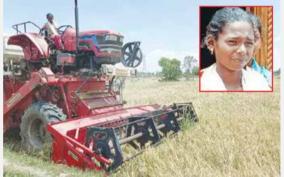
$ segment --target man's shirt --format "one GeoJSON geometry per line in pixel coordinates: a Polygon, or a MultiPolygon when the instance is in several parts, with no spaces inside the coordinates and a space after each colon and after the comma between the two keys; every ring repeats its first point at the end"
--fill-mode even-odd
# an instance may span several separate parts
{"type": "Polygon", "coordinates": [[[59,34],[57,30],[57,26],[55,22],[53,20],[53,23],[50,23],[48,20],[47,24],[46,22],[43,28],[47,30],[48,36],[57,35],[59,34]]]}

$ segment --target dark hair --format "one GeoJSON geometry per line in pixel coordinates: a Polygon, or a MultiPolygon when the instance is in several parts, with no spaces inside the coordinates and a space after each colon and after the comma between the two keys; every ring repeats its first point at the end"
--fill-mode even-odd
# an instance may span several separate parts
{"type": "Polygon", "coordinates": [[[250,13],[249,15],[250,15],[252,23],[253,23],[254,28],[258,29],[258,30],[261,35],[262,29],[262,25],[260,20],[258,16],[255,15],[250,13]]]}
{"type": "Polygon", "coordinates": [[[52,17],[53,19],[53,14],[52,13],[48,13],[46,16],[46,18],[52,17]]]}
{"type": "Polygon", "coordinates": [[[218,38],[218,34],[223,31],[222,30],[222,29],[226,24],[231,23],[238,21],[245,21],[249,23],[253,28],[253,25],[251,17],[247,12],[240,8],[236,7],[226,7],[216,11],[216,12],[213,16],[207,27],[206,35],[204,39],[205,44],[207,45],[207,38],[210,34],[211,35],[217,40],[218,38]]]}

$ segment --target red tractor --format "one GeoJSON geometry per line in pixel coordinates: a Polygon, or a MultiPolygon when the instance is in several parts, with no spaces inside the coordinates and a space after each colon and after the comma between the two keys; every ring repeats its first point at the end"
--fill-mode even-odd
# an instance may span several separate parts
{"type": "MultiPolygon", "coordinates": [[[[185,117],[197,122],[196,114],[191,103],[175,104],[169,106],[147,105],[125,108],[121,95],[121,84],[116,84],[119,78],[132,75],[131,69],[120,69],[112,65],[122,62],[126,67],[136,67],[142,62],[142,53],[140,49],[140,42],[131,42],[123,45],[123,35],[109,31],[96,31],[78,32],[78,24],[75,29],[69,25],[65,25],[58,28],[59,34],[51,37],[46,37],[37,25],[31,22],[26,22],[12,26],[18,33],[9,37],[8,44],[17,45],[23,48],[24,58],[18,62],[6,61],[4,65],[4,132],[12,128],[19,128],[23,147],[29,151],[41,150],[45,142],[52,142],[52,152],[51,157],[54,162],[85,168],[111,171],[127,160],[122,151],[122,145],[127,144],[135,149],[142,150],[146,145],[158,143],[161,138],[172,132],[176,133],[180,128],[180,121],[185,117]],[[39,33],[26,32],[29,25],[39,28],[39,33]],[[24,31],[19,30],[23,27],[24,31]]],[[[77,1],[75,0],[75,14],[78,18],[77,7],[77,1]]]]}

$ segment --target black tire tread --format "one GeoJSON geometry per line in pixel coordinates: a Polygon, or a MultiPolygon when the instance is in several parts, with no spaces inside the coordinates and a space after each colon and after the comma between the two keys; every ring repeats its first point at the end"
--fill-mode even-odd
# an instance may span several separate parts
{"type": "Polygon", "coordinates": [[[60,108],[53,104],[45,102],[37,102],[32,104],[29,108],[27,108],[22,118],[20,126],[20,135],[22,139],[22,145],[25,150],[30,151],[40,150],[43,147],[33,145],[30,138],[29,133],[29,129],[30,125],[36,118],[33,117],[38,117],[45,125],[51,122],[57,122],[66,120],[66,116],[60,108]]]}

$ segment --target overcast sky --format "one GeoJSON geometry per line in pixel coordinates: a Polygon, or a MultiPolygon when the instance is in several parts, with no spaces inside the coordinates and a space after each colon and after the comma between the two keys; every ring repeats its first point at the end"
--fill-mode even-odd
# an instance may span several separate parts
{"type": "MultiPolygon", "coordinates": [[[[78,0],[79,8],[79,15],[80,31],[91,30],[106,29],[119,32],[125,36],[125,42],[138,40],[142,42],[141,46],[145,57],[146,63],[143,68],[147,71],[159,71],[158,61],[162,56],[179,58],[181,62],[186,55],[192,55],[198,58],[199,49],[198,45],[199,29],[199,5],[274,5],[274,69],[280,68],[280,53],[279,49],[280,41],[280,23],[279,1],[265,0],[240,0],[236,1],[222,0],[133,0],[78,0]]],[[[11,27],[14,24],[26,21],[32,21],[41,26],[46,22],[46,13],[50,12],[54,14],[56,22],[60,25],[69,24],[74,26],[74,0],[50,0],[46,1],[36,0],[4,0],[4,34],[13,34],[14,32],[11,27]]]]}

